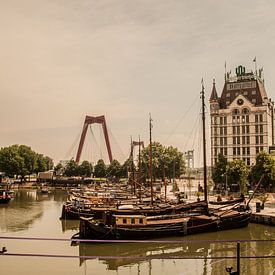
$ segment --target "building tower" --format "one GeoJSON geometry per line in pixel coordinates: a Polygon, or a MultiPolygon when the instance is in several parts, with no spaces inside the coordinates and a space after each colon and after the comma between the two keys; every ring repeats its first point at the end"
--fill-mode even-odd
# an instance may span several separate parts
{"type": "Polygon", "coordinates": [[[249,166],[255,164],[256,155],[261,151],[269,152],[274,144],[274,103],[268,97],[266,92],[262,75],[263,69],[253,72],[246,73],[245,68],[241,65],[236,68],[236,76],[230,76],[231,72],[226,72],[224,86],[220,97],[218,97],[214,80],[210,100],[211,132],[211,161],[212,167],[217,161],[218,154],[224,155],[229,162],[236,159],[243,159],[249,166]]]}

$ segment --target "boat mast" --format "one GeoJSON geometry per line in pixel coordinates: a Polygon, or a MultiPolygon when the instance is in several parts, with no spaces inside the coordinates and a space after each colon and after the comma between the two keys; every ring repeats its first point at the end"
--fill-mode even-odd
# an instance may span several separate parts
{"type": "Polygon", "coordinates": [[[151,132],[152,128],[152,123],[151,114],[149,114],[149,126],[150,140],[150,144],[149,149],[150,149],[149,153],[149,157],[150,163],[149,163],[150,179],[151,195],[151,206],[153,203],[153,186],[152,169],[152,130],[151,132]]]}
{"type": "Polygon", "coordinates": [[[204,176],[204,199],[207,203],[207,172],[206,155],[206,141],[205,118],[205,96],[204,89],[203,78],[202,81],[202,89],[201,93],[202,105],[202,115],[203,133],[203,158],[204,176]]]}
{"type": "Polygon", "coordinates": [[[140,134],[139,136],[139,144],[138,142],[139,146],[139,150],[138,161],[138,176],[139,192],[139,197],[141,201],[141,154],[140,156],[141,152],[140,145],[141,145],[140,138],[140,134]]]}

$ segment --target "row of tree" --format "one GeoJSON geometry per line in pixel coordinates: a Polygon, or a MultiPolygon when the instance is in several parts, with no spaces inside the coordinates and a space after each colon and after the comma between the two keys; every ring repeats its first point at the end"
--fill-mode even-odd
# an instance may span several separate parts
{"type": "Polygon", "coordinates": [[[22,180],[28,175],[53,169],[54,166],[53,161],[50,157],[35,152],[29,147],[25,145],[10,145],[12,146],[1,148],[0,151],[0,171],[5,172],[7,176],[12,177],[16,176],[20,176],[22,180]]]}
{"type": "Polygon", "coordinates": [[[244,194],[247,190],[248,185],[249,186],[253,187],[260,179],[263,174],[264,178],[261,185],[265,190],[269,190],[275,181],[275,159],[269,154],[263,151],[257,155],[255,165],[249,168],[242,159],[236,159],[230,162],[229,163],[224,156],[220,154],[217,162],[213,168],[212,173],[212,178],[216,186],[216,187],[220,186],[224,189],[228,188],[233,189],[237,185],[244,194]]]}
{"type": "MultiPolygon", "coordinates": [[[[88,177],[92,175],[95,177],[117,179],[136,175],[136,179],[145,182],[150,176],[149,170],[150,162],[150,147],[148,146],[141,151],[138,161],[133,159],[132,155],[121,165],[117,160],[113,160],[110,165],[106,165],[101,158],[94,167],[87,161],[83,161],[79,166],[74,160],[70,160],[64,167],[59,162],[54,169],[57,174],[61,173],[66,176],[77,176],[88,177]]],[[[20,176],[23,180],[27,174],[28,175],[53,169],[53,162],[51,158],[35,152],[29,147],[25,145],[11,145],[13,146],[5,147],[0,149],[0,171],[5,172],[9,177],[20,176]]],[[[152,142],[152,175],[154,179],[167,177],[171,180],[172,178],[179,177],[185,172],[185,163],[183,153],[178,151],[178,149],[171,146],[166,147],[157,142],[152,142]]]]}
{"type": "MultiPolygon", "coordinates": [[[[106,165],[101,158],[94,167],[88,162],[84,160],[79,166],[74,160],[70,160],[64,168],[60,163],[54,168],[57,171],[63,170],[63,175],[68,176],[90,176],[92,173],[94,177],[105,178],[112,178],[118,180],[119,178],[128,177],[130,173],[133,177],[134,174],[138,180],[145,182],[150,176],[149,170],[150,160],[150,147],[148,146],[141,151],[139,160],[134,160],[132,155],[121,165],[117,160],[113,160],[110,165],[106,165]]],[[[159,178],[168,177],[170,180],[175,177],[178,177],[185,172],[185,163],[183,153],[179,152],[178,149],[171,146],[166,147],[157,142],[152,142],[152,161],[153,175],[154,179],[159,178]]]]}

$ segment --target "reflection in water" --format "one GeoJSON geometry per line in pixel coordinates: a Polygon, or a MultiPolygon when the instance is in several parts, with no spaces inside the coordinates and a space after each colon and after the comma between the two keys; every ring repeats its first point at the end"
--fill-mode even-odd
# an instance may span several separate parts
{"type": "Polygon", "coordinates": [[[2,232],[15,232],[25,230],[31,227],[32,224],[37,220],[42,218],[43,213],[44,209],[43,202],[52,201],[50,200],[59,201],[64,201],[64,197],[67,195],[63,192],[57,191],[47,194],[43,194],[36,190],[32,189],[30,190],[20,190],[16,191],[13,199],[7,204],[0,205],[0,215],[1,217],[0,228],[2,232]]]}
{"type": "MultiPolygon", "coordinates": [[[[79,256],[107,256],[99,259],[106,265],[108,270],[117,270],[121,267],[126,266],[136,267],[139,271],[140,265],[147,262],[156,261],[162,262],[161,258],[157,260],[139,259],[143,257],[162,257],[173,258],[181,257],[200,258],[199,260],[187,259],[173,260],[182,271],[186,272],[188,265],[190,268],[190,263],[196,263],[196,267],[201,271],[193,274],[210,274],[215,275],[222,274],[226,274],[225,269],[228,266],[233,266],[236,271],[236,263],[235,259],[208,259],[212,257],[236,257],[236,243],[214,243],[202,242],[173,244],[161,243],[161,239],[159,243],[128,244],[124,243],[108,244],[93,244],[81,243],[79,246],[79,256]],[[118,256],[126,258],[112,258],[112,256],[118,256]]],[[[255,239],[262,240],[266,240],[266,234],[263,234],[263,225],[250,224],[247,228],[189,236],[182,238],[169,238],[169,240],[197,240],[241,240],[251,240],[255,239]]],[[[265,272],[275,269],[275,259],[241,259],[241,274],[270,274],[265,272]]],[[[245,242],[241,244],[241,256],[271,255],[275,256],[274,247],[274,242],[245,242]]],[[[274,228],[270,227],[269,238],[275,238],[274,228]]],[[[80,266],[88,260],[80,258],[80,266]]],[[[168,262],[172,260],[164,260],[168,262]]]]}

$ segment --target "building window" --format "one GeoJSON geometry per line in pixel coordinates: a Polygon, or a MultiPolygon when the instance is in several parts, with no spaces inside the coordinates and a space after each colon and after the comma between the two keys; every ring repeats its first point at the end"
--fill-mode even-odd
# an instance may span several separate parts
{"type": "Polygon", "coordinates": [[[224,155],[227,156],[227,148],[224,148],[224,155]]]}
{"type": "Polygon", "coordinates": [[[220,135],[223,135],[223,127],[220,127],[220,135]]]}
{"type": "Polygon", "coordinates": [[[234,109],[233,111],[233,115],[238,115],[240,113],[238,109],[234,109]]]}
{"type": "Polygon", "coordinates": [[[258,114],[255,114],[255,122],[258,122],[258,114]]]}
{"type": "Polygon", "coordinates": [[[238,147],[237,150],[237,155],[240,155],[240,147],[238,147]]]}
{"type": "Polygon", "coordinates": [[[246,115],[246,122],[249,123],[249,115],[246,115]]]}
{"type": "Polygon", "coordinates": [[[260,142],[259,140],[260,144],[263,144],[263,136],[260,136],[260,142]]]}
{"type": "Polygon", "coordinates": [[[224,140],[224,145],[227,145],[227,137],[225,137],[224,140]]]}
{"type": "Polygon", "coordinates": [[[250,158],[248,158],[247,161],[247,165],[250,166],[250,158]]]}
{"type": "Polygon", "coordinates": [[[220,145],[223,145],[223,138],[221,136],[220,141],[220,145]]]}
{"type": "Polygon", "coordinates": [[[249,125],[247,125],[246,128],[246,132],[248,135],[249,131],[249,125]]]}
{"type": "Polygon", "coordinates": [[[245,143],[250,144],[250,137],[248,136],[246,137],[247,141],[247,142],[245,143]]]}
{"type": "Polygon", "coordinates": [[[250,155],[250,149],[251,148],[247,147],[247,155],[250,155]]]}
{"type": "Polygon", "coordinates": [[[259,152],[259,148],[260,147],[256,146],[256,154],[260,153],[259,152]]]}
{"type": "Polygon", "coordinates": [[[263,122],[263,114],[260,114],[259,117],[259,121],[262,122],[263,122]]]}
{"type": "Polygon", "coordinates": [[[258,133],[258,125],[255,125],[255,133],[258,133]]]}
{"type": "Polygon", "coordinates": [[[259,144],[259,137],[257,136],[255,136],[255,143],[258,144],[259,144]]]}
{"type": "Polygon", "coordinates": [[[233,155],[236,155],[236,147],[233,147],[233,155]]]}
{"type": "Polygon", "coordinates": [[[224,134],[227,135],[227,127],[224,127],[224,134]]]}
{"type": "Polygon", "coordinates": [[[242,126],[242,133],[245,134],[245,126],[242,126]]]}
{"type": "Polygon", "coordinates": [[[224,124],[227,124],[227,117],[224,117],[224,124]]]}
{"type": "Polygon", "coordinates": [[[243,147],[242,150],[242,154],[245,155],[245,151],[247,151],[245,149],[247,148],[243,147]]]}
{"type": "Polygon", "coordinates": [[[123,218],[123,224],[126,224],[127,223],[127,219],[125,218],[123,218]]]}
{"type": "Polygon", "coordinates": [[[135,224],[135,219],[133,218],[131,218],[131,224],[135,224]]]}
{"type": "Polygon", "coordinates": [[[259,125],[260,131],[260,133],[263,133],[263,125],[259,125]]]}
{"type": "Polygon", "coordinates": [[[233,137],[233,144],[236,144],[236,137],[233,137]]]}
{"type": "Polygon", "coordinates": [[[237,126],[237,134],[240,134],[240,126],[237,126]]]}
{"type": "Polygon", "coordinates": [[[236,134],[236,126],[233,126],[233,134],[236,134]]]}
{"type": "Polygon", "coordinates": [[[242,144],[245,144],[245,136],[242,136],[242,144]]]}

